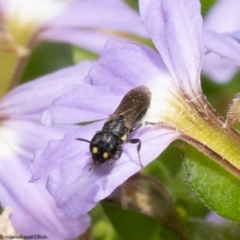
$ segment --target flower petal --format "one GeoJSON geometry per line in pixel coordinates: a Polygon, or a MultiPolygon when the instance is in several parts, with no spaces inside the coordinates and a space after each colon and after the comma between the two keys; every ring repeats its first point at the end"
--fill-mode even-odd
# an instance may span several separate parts
{"type": "Polygon", "coordinates": [[[94,52],[100,53],[108,39],[113,38],[125,39],[127,38],[131,39],[131,36],[127,36],[126,34],[135,34],[142,37],[148,37],[146,32],[136,12],[127,5],[124,1],[120,0],[111,1],[107,0],[99,0],[77,1],[77,0],[70,3],[61,13],[58,17],[52,19],[39,35],[39,40],[47,40],[69,42],[94,52]]]}
{"type": "Polygon", "coordinates": [[[75,66],[66,68],[45,76],[38,79],[22,85],[14,89],[10,92],[4,97],[0,101],[0,108],[1,116],[5,116],[13,118],[25,118],[31,115],[38,115],[49,106],[58,92],[64,87],[70,85],[82,82],[84,77],[86,76],[91,66],[91,62],[84,62],[75,66]]]}
{"type": "Polygon", "coordinates": [[[0,177],[0,185],[1,205],[4,208],[9,206],[14,210],[10,218],[15,229],[22,235],[37,235],[35,234],[46,235],[50,239],[74,239],[85,231],[89,227],[90,221],[88,215],[83,215],[78,218],[69,218],[61,209],[57,208],[56,204],[44,187],[45,179],[35,184],[31,184],[27,181],[30,177],[29,164],[29,160],[19,153],[15,154],[12,150],[6,143],[0,142],[1,152],[0,177]]]}
{"type": "Polygon", "coordinates": [[[208,52],[204,58],[202,72],[208,76],[213,80],[214,80],[219,83],[224,83],[230,80],[236,73],[239,68],[239,67],[233,64],[225,59],[220,58],[219,55],[215,54],[216,53],[208,52]]]}
{"type": "Polygon", "coordinates": [[[145,30],[141,23],[137,13],[128,6],[124,1],[120,0],[110,1],[112,0],[90,0],[86,1],[76,0],[68,4],[59,15],[55,18],[51,20],[48,25],[51,27],[70,27],[74,28],[78,27],[86,29],[94,29],[99,28],[103,30],[118,31],[135,34],[145,37],[148,37],[145,30]]]}
{"type": "Polygon", "coordinates": [[[53,28],[47,29],[39,35],[39,40],[43,40],[54,41],[70,43],[79,46],[88,50],[100,54],[103,49],[108,39],[115,38],[126,41],[126,40],[131,41],[137,39],[132,36],[124,34],[119,34],[109,31],[104,31],[100,29],[82,29],[74,28],[60,27],[56,27],[58,28],[53,28]]]}
{"type": "Polygon", "coordinates": [[[221,82],[225,82],[232,78],[232,77],[236,72],[238,68],[234,65],[240,65],[240,45],[231,35],[221,34],[211,31],[204,31],[204,45],[209,52],[211,53],[207,53],[204,59],[202,71],[206,74],[210,76],[214,80],[221,82]]]}
{"type": "Polygon", "coordinates": [[[66,131],[75,128],[75,126],[54,127],[50,129],[40,123],[39,118],[42,111],[50,104],[54,97],[61,88],[67,85],[65,81],[68,76],[69,81],[68,84],[72,84],[80,81],[79,76],[83,78],[87,73],[87,71],[90,67],[91,63],[84,63],[77,66],[47,76],[23,85],[16,88],[7,94],[0,102],[1,119],[0,138],[1,158],[0,171],[1,175],[0,184],[1,203],[3,207],[10,206],[13,210],[11,217],[14,226],[20,234],[29,235],[44,234],[53,239],[74,239],[86,230],[90,223],[89,217],[86,215],[76,219],[69,218],[64,212],[56,207],[55,203],[46,190],[44,181],[37,184],[32,184],[28,183],[30,176],[30,161],[33,157],[33,153],[38,149],[44,148],[47,144],[48,140],[52,138],[61,138],[66,131]],[[73,69],[77,70],[81,70],[77,78],[73,74],[73,69]]]}
{"type": "MultiPolygon", "coordinates": [[[[108,196],[114,189],[135,173],[141,169],[135,144],[125,144],[124,150],[120,159],[116,161],[109,167],[107,163],[95,168],[90,172],[88,170],[92,162],[88,144],[75,141],[75,137],[87,138],[94,135],[96,130],[100,129],[101,123],[96,123],[79,128],[79,130],[68,133],[62,140],[51,142],[46,150],[41,154],[36,156],[33,165],[33,176],[32,181],[36,180],[50,172],[48,181],[47,188],[56,201],[59,207],[64,208],[70,216],[75,217],[88,211],[95,206],[97,202],[108,196]]],[[[130,136],[133,138],[140,138],[142,143],[140,154],[143,165],[146,165],[159,155],[167,146],[171,142],[177,137],[176,133],[163,129],[159,129],[159,126],[150,126],[148,127],[143,127],[130,136]]]]}
{"type": "Polygon", "coordinates": [[[212,30],[219,33],[225,33],[234,32],[240,29],[239,13],[240,5],[240,1],[238,0],[218,0],[209,11],[207,15],[204,19],[204,28],[208,30],[212,30]]]}
{"type": "MultiPolygon", "coordinates": [[[[85,84],[69,87],[63,90],[50,108],[44,112],[42,119],[45,124],[50,125],[56,123],[75,123],[87,121],[92,121],[101,119],[105,119],[111,114],[112,114],[119,104],[123,96],[131,89],[137,86],[143,85],[147,85],[156,91],[158,95],[164,94],[164,92],[174,91],[173,88],[178,89],[178,83],[172,80],[160,56],[155,51],[148,47],[141,45],[126,43],[115,40],[109,40],[105,48],[98,61],[94,64],[85,80],[85,84]]],[[[159,121],[159,119],[154,121],[159,121]]]]}
{"type": "Polygon", "coordinates": [[[222,58],[224,58],[230,61],[234,64],[240,65],[240,45],[234,38],[229,35],[221,34],[211,31],[205,31],[204,34],[204,46],[205,46],[207,50],[211,51],[217,54],[222,58]]]}
{"type": "MultiPolygon", "coordinates": [[[[131,35],[144,37],[148,36],[136,12],[131,8],[122,0],[108,1],[110,0],[90,0],[86,1],[82,0],[66,1],[56,1],[44,0],[36,2],[27,0],[16,1],[12,0],[7,1],[1,0],[0,5],[1,13],[5,15],[4,21],[6,24],[7,34],[14,30],[15,34],[13,34],[15,37],[22,34],[15,31],[24,32],[27,43],[31,39],[31,44],[45,40],[60,41],[64,41],[76,44],[94,51],[99,52],[103,47],[106,41],[110,37],[118,37],[122,34],[122,38],[131,38],[131,35]],[[98,46],[93,46],[95,42],[98,46]]],[[[19,37],[20,44],[22,44],[23,38],[19,37]]],[[[24,48],[20,48],[23,52],[24,48]]]]}
{"type": "Polygon", "coordinates": [[[59,97],[54,100],[53,105],[44,112],[42,116],[42,121],[47,125],[52,125],[58,123],[62,123],[67,124],[83,122],[91,121],[108,118],[109,114],[113,113],[114,110],[121,100],[121,96],[116,96],[110,88],[102,86],[100,87],[95,86],[86,84],[76,85],[68,87],[64,89],[60,92],[59,97]],[[108,103],[111,102],[111,104],[108,103]]]}
{"type": "Polygon", "coordinates": [[[199,75],[201,67],[203,47],[202,46],[202,19],[200,13],[200,5],[198,0],[194,0],[190,2],[187,0],[147,0],[139,0],[140,8],[140,13],[147,31],[163,59],[163,60],[173,77],[178,79],[184,87],[190,93],[197,89],[200,90],[199,75]]]}
{"type": "MultiPolygon", "coordinates": [[[[227,33],[234,33],[240,29],[239,13],[240,5],[240,1],[236,0],[218,0],[209,11],[207,15],[204,19],[204,27],[206,30],[210,30],[214,31],[218,33],[226,33],[225,38],[227,38],[227,33]]],[[[229,80],[237,73],[238,67],[234,65],[231,61],[228,61],[222,58],[222,53],[220,52],[220,57],[213,53],[208,53],[204,58],[203,67],[202,71],[215,81],[223,83],[229,80]]],[[[222,50],[222,47],[220,47],[213,52],[217,53],[222,50]]],[[[230,49],[229,53],[233,52],[230,49]]],[[[239,53],[237,49],[236,54],[239,53]]],[[[229,34],[229,38],[231,35],[229,34]]]]}
{"type": "Polygon", "coordinates": [[[78,126],[55,126],[50,128],[43,125],[40,121],[35,120],[23,119],[25,120],[19,119],[9,119],[9,120],[1,122],[0,136],[2,141],[6,143],[11,147],[13,151],[31,159],[33,157],[33,153],[38,149],[44,149],[48,143],[49,139],[61,139],[65,132],[75,129],[78,126]]]}
{"type": "Polygon", "coordinates": [[[92,67],[86,79],[86,83],[97,86],[110,86],[114,95],[119,93],[123,97],[127,92],[135,87],[142,85],[146,85],[150,90],[152,94],[151,103],[146,115],[142,121],[155,122],[162,122],[164,117],[172,115],[174,109],[171,104],[172,100],[178,98],[179,94],[179,83],[177,79],[173,79],[169,73],[159,54],[152,49],[144,45],[127,43],[122,42],[115,40],[109,40],[98,61],[92,67]]]}
{"type": "Polygon", "coordinates": [[[48,145],[44,152],[40,151],[37,152],[33,163],[31,167],[32,171],[32,176],[31,181],[35,181],[43,177],[43,176],[47,176],[49,172],[56,168],[68,163],[71,163],[71,157],[79,158],[79,155],[84,153],[83,159],[89,159],[89,147],[87,143],[82,143],[74,139],[78,137],[85,138],[88,140],[89,136],[93,136],[95,132],[103,126],[103,122],[96,122],[77,129],[66,134],[62,140],[51,140],[48,145]],[[71,156],[68,156],[70,152],[71,156]]]}
{"type": "Polygon", "coordinates": [[[130,91],[129,90],[137,86],[148,84],[148,85],[155,84],[156,81],[160,81],[164,82],[165,75],[169,75],[169,73],[159,54],[149,47],[144,45],[136,44],[126,43],[116,40],[109,40],[100,56],[98,61],[94,64],[89,73],[86,79],[87,83],[97,86],[105,86],[103,85],[111,86],[112,91],[116,94],[117,93],[122,95],[126,93],[126,90],[130,91]]]}

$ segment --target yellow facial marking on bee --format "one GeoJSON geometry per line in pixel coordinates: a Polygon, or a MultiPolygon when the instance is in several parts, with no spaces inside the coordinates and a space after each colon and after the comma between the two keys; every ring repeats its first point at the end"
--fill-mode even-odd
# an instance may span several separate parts
{"type": "Polygon", "coordinates": [[[105,152],[104,151],[103,158],[107,159],[109,157],[109,153],[105,152]]]}
{"type": "Polygon", "coordinates": [[[127,139],[127,135],[126,134],[120,138],[123,140],[124,141],[128,140],[127,139]]]}
{"type": "Polygon", "coordinates": [[[94,154],[96,154],[98,152],[98,148],[97,147],[93,147],[92,152],[94,154]]]}

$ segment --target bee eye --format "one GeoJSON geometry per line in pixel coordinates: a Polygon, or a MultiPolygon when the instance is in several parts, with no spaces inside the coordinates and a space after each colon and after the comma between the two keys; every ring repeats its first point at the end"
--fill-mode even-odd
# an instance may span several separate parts
{"type": "Polygon", "coordinates": [[[109,153],[108,152],[104,152],[103,154],[103,158],[106,159],[109,157],[109,153]]]}
{"type": "Polygon", "coordinates": [[[93,147],[92,152],[94,154],[98,153],[98,148],[97,147],[93,147]]]}

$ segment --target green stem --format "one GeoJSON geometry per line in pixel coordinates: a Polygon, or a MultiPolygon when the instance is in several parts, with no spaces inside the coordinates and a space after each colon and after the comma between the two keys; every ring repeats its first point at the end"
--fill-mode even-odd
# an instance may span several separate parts
{"type": "MultiPolygon", "coordinates": [[[[188,98],[189,97],[185,95],[181,96],[182,100],[181,103],[174,102],[174,108],[178,107],[176,112],[182,112],[174,120],[174,127],[180,136],[180,138],[193,145],[222,165],[225,167],[235,175],[240,176],[240,135],[235,129],[231,128],[223,128],[224,121],[218,114],[210,105],[203,96],[200,98],[192,100],[188,98]]],[[[173,125],[170,126],[173,128],[173,125]]]]}

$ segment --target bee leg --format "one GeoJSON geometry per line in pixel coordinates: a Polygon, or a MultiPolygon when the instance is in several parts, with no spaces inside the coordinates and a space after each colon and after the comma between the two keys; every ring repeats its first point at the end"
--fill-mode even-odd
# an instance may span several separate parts
{"type": "Polygon", "coordinates": [[[160,123],[159,122],[155,123],[157,122],[153,123],[155,122],[145,122],[141,124],[144,125],[159,125],[160,123]]]}
{"type": "Polygon", "coordinates": [[[132,127],[129,132],[131,133],[132,132],[138,129],[143,126],[148,125],[156,125],[160,123],[146,122],[142,122],[144,123],[140,123],[132,127]]]}
{"type": "Polygon", "coordinates": [[[95,165],[93,161],[92,161],[91,165],[89,169],[89,172],[91,172],[91,170],[95,165]]]}
{"type": "Polygon", "coordinates": [[[136,130],[142,126],[143,124],[144,123],[140,123],[136,125],[131,128],[129,132],[131,133],[132,132],[136,130]]]}
{"type": "Polygon", "coordinates": [[[109,165],[113,164],[112,163],[120,158],[122,154],[123,148],[122,144],[121,146],[118,147],[117,152],[117,156],[115,157],[111,157],[113,158],[109,161],[109,165]]]}
{"type": "Polygon", "coordinates": [[[144,167],[142,163],[141,164],[140,154],[141,144],[141,140],[139,139],[129,139],[127,142],[134,144],[139,143],[137,145],[137,149],[139,161],[139,163],[143,169],[144,167]]]}

